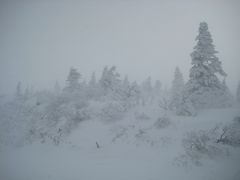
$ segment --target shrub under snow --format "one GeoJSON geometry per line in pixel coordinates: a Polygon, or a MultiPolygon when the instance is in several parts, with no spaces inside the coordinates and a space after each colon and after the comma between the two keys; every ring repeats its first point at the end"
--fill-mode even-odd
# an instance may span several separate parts
{"type": "Polygon", "coordinates": [[[171,123],[170,118],[169,118],[165,116],[163,117],[158,118],[154,125],[155,127],[160,129],[168,127],[171,123]]]}

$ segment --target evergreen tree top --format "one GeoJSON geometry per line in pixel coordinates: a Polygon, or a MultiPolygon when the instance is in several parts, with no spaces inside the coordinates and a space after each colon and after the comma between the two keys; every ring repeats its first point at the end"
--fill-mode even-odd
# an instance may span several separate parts
{"type": "Polygon", "coordinates": [[[67,87],[64,89],[69,91],[72,92],[75,90],[79,89],[80,86],[79,81],[80,77],[81,79],[81,74],[76,70],[78,69],[72,68],[71,68],[66,81],[67,81],[67,87]]]}
{"type": "Polygon", "coordinates": [[[178,90],[183,88],[184,86],[184,79],[182,74],[179,68],[177,67],[176,66],[174,74],[174,78],[172,82],[172,91],[178,90]]]}
{"type": "Polygon", "coordinates": [[[201,67],[203,68],[211,74],[219,73],[220,75],[224,76],[228,75],[223,71],[221,64],[221,63],[218,58],[215,54],[218,53],[215,49],[215,45],[214,47],[213,42],[210,32],[208,30],[208,24],[205,22],[201,22],[199,28],[199,33],[197,37],[196,38],[197,44],[194,48],[194,50],[191,54],[192,62],[193,67],[201,67]]]}
{"type": "Polygon", "coordinates": [[[215,50],[215,46],[212,44],[213,42],[210,32],[208,30],[208,26],[206,22],[201,22],[199,28],[199,34],[196,38],[196,39],[198,42],[196,46],[193,48],[195,49],[202,55],[206,57],[204,58],[209,58],[209,57],[205,55],[213,56],[216,53],[218,52],[215,50]]]}
{"type": "Polygon", "coordinates": [[[78,81],[80,79],[81,75],[77,70],[78,69],[72,68],[71,68],[68,76],[67,81],[71,81],[69,82],[74,81],[78,81]]]}

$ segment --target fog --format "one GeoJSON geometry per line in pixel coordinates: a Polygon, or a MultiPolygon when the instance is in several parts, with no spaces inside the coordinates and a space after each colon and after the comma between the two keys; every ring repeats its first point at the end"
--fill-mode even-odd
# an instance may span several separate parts
{"type": "Polygon", "coordinates": [[[218,180],[240,180],[240,174],[240,40],[240,1],[235,0],[86,0],[0,0],[0,176],[0,180],[24,180],[28,179],[39,180],[71,180],[75,179],[88,180],[160,180],[201,180],[205,179],[218,180]]]}
{"type": "Polygon", "coordinates": [[[99,78],[104,65],[116,65],[118,70],[123,76],[127,73],[131,80],[141,81],[150,76],[155,80],[160,79],[165,86],[169,87],[172,80],[175,67],[179,66],[187,80],[191,62],[190,53],[193,51],[200,21],[204,21],[208,23],[219,58],[222,62],[223,68],[228,73],[227,84],[234,93],[240,76],[240,60],[239,41],[240,23],[239,19],[240,15],[239,7],[240,3],[238,0],[205,0],[201,1],[191,0],[151,1],[137,0],[99,1],[95,0],[89,1],[66,1],[62,0],[58,1],[16,0],[1,0],[0,7],[0,94],[14,93],[17,82],[21,81],[25,87],[33,85],[35,89],[52,88],[57,79],[63,87],[70,67],[76,67],[87,81],[94,70],[99,78]]]}

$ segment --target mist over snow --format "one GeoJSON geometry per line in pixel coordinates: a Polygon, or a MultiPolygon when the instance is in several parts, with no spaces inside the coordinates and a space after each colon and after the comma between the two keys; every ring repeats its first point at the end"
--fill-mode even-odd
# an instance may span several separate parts
{"type": "Polygon", "coordinates": [[[240,28],[239,19],[239,0],[213,0],[193,1],[187,0],[179,1],[175,0],[167,1],[163,0],[157,1],[132,0],[128,1],[123,0],[115,1],[106,0],[102,1],[89,1],[85,0],[68,2],[63,0],[40,1],[34,0],[2,0],[0,6],[0,18],[1,26],[0,35],[1,39],[0,48],[0,84],[0,94],[12,92],[19,80],[26,86],[44,89],[50,87],[57,79],[61,85],[65,85],[65,78],[70,67],[77,67],[85,79],[89,79],[94,70],[99,76],[105,64],[109,66],[115,65],[123,75],[127,74],[131,80],[143,81],[146,77],[151,76],[154,80],[160,79],[165,86],[170,87],[175,66],[179,66],[187,80],[191,61],[190,54],[195,43],[195,38],[199,22],[207,21],[211,30],[218,55],[228,75],[227,82],[234,94],[240,76],[239,69],[239,32],[240,28]]]}
{"type": "Polygon", "coordinates": [[[0,173],[0,180],[144,180],[204,180],[240,180],[240,83],[239,38],[240,24],[238,19],[240,4],[238,0],[185,0],[181,1],[171,0],[147,1],[143,0],[93,1],[82,0],[78,1],[50,0],[1,0],[0,5],[0,173]]]}

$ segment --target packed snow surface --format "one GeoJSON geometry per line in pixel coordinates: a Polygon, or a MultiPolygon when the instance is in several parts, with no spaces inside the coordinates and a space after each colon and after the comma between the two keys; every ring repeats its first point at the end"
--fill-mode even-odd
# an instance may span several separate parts
{"type": "Polygon", "coordinates": [[[164,115],[156,109],[152,107],[144,108],[137,108],[129,113],[121,120],[114,122],[107,122],[97,119],[82,121],[69,136],[63,139],[59,145],[54,145],[49,142],[42,143],[38,142],[16,148],[2,149],[0,153],[0,179],[3,180],[240,180],[240,148],[224,145],[222,146],[228,152],[210,159],[206,158],[200,158],[200,164],[194,164],[190,158],[186,158],[184,147],[182,142],[188,132],[196,132],[213,128],[217,125],[225,124],[233,120],[233,118],[240,115],[239,109],[227,109],[207,110],[199,112],[197,116],[193,117],[187,117],[175,116],[170,114],[164,115]]]}

